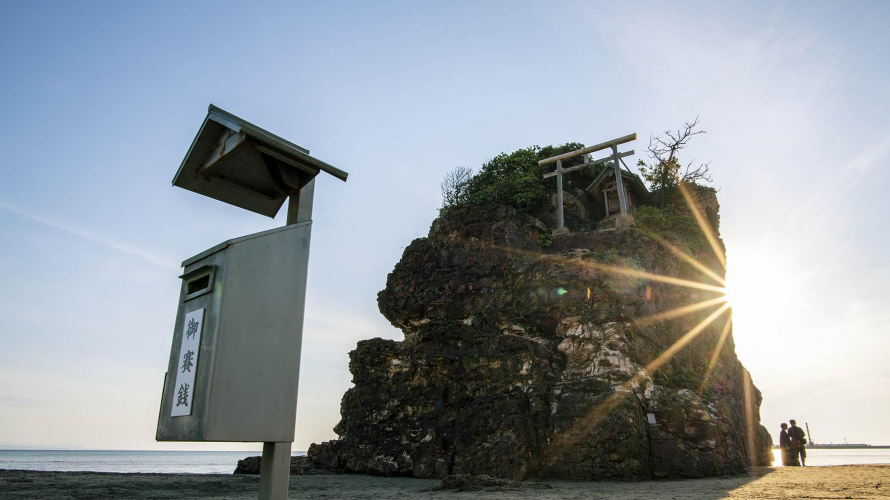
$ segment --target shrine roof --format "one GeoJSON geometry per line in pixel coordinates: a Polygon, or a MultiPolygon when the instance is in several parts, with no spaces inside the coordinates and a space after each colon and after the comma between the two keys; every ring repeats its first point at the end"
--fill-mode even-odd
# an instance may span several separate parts
{"type": "MultiPolygon", "coordinates": [[[[641,178],[638,175],[621,168],[622,179],[626,179],[629,181],[628,188],[635,194],[642,197],[647,201],[652,201],[652,197],[641,178]]],[[[607,180],[609,177],[614,176],[614,168],[610,167],[604,169],[586,189],[598,202],[603,203],[602,193],[595,188],[607,180]]]]}

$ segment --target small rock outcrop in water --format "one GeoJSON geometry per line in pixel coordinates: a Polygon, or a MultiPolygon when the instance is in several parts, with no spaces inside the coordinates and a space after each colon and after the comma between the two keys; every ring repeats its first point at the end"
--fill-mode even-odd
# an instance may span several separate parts
{"type": "MultiPolygon", "coordinates": [[[[292,456],[290,466],[290,475],[310,475],[320,472],[325,473],[327,470],[312,470],[312,461],[306,456],[292,456]]],[[[238,475],[242,474],[251,475],[260,474],[262,459],[260,456],[252,456],[238,461],[236,468],[233,474],[238,475]]]]}
{"type": "MultiPolygon", "coordinates": [[[[576,479],[634,479],[656,477],[705,477],[745,471],[748,464],[767,465],[771,460],[771,437],[759,423],[760,395],[735,353],[727,311],[684,343],[681,339],[720,307],[718,291],[679,286],[646,277],[647,273],[710,284],[718,283],[671,251],[666,241],[722,275],[722,266],[688,212],[673,208],[675,220],[663,219],[664,211],[637,212],[638,228],[574,233],[548,241],[549,229],[536,216],[505,206],[468,206],[453,209],[433,223],[428,237],[415,240],[407,248],[378,297],[379,309],[405,336],[403,341],[376,339],[361,341],[349,357],[354,386],[343,397],[337,440],[310,446],[309,455],[315,467],[361,473],[436,478],[464,474],[519,480],[531,478],[576,479]],[[681,316],[654,320],[653,315],[711,299],[710,305],[681,316]],[[645,368],[673,346],[681,346],[658,370],[645,368]],[[723,331],[727,335],[711,369],[711,361],[723,331]]],[[[697,187],[698,204],[715,229],[720,221],[715,191],[697,187]]]]}

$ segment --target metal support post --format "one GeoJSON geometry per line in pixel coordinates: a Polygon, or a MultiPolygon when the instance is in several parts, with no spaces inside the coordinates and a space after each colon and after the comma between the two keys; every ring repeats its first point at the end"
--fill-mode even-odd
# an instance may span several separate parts
{"type": "Polygon", "coordinates": [[[265,442],[263,446],[260,481],[259,500],[287,500],[290,470],[291,442],[265,442]]]}
{"type": "Polygon", "coordinates": [[[557,198],[558,212],[557,216],[558,220],[558,228],[564,228],[563,196],[562,177],[562,170],[561,160],[557,160],[557,198]]]}
{"type": "MultiPolygon", "coordinates": [[[[263,446],[260,481],[259,500],[287,500],[290,471],[291,443],[287,442],[265,442],[263,446]]],[[[288,202],[286,225],[297,224],[311,219],[315,179],[313,178],[296,193],[290,196],[288,202]]]]}
{"type": "Polygon", "coordinates": [[[314,178],[303,186],[299,192],[290,196],[288,202],[286,226],[309,220],[312,218],[312,207],[314,195],[314,186],[315,180],[314,178]]]}
{"type": "Polygon", "coordinates": [[[623,215],[628,213],[626,195],[624,187],[620,164],[620,159],[618,152],[617,145],[611,146],[613,154],[614,172],[618,193],[620,212],[623,215]]]}
{"type": "MultiPolygon", "coordinates": [[[[287,442],[265,442],[263,446],[260,481],[259,500],[287,500],[290,471],[291,443],[287,442]]],[[[312,179],[296,193],[290,196],[288,202],[286,225],[297,224],[311,219],[315,179],[312,179]]]]}

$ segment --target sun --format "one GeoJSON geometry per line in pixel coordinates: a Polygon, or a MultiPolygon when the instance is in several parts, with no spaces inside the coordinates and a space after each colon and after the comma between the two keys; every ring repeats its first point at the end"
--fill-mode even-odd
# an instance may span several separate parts
{"type": "Polygon", "coordinates": [[[726,297],[733,307],[734,314],[742,320],[755,316],[766,320],[794,299],[794,280],[788,271],[789,265],[782,256],[774,252],[767,256],[755,248],[735,244],[733,254],[727,264],[726,297]]]}
{"type": "Polygon", "coordinates": [[[732,306],[734,302],[733,299],[732,288],[730,282],[727,281],[726,285],[724,287],[722,292],[723,296],[721,298],[732,306]]]}

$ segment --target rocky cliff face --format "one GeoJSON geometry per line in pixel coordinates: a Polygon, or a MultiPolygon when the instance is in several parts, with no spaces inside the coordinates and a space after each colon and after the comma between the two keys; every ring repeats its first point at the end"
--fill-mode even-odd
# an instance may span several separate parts
{"type": "MultiPolygon", "coordinates": [[[[760,395],[735,353],[730,329],[707,380],[710,362],[727,321],[728,311],[696,334],[686,335],[721,306],[716,291],[680,286],[651,278],[646,273],[711,284],[716,283],[668,249],[664,240],[681,247],[714,271],[721,267],[708,245],[690,245],[683,235],[667,230],[654,234],[647,228],[577,233],[556,238],[550,246],[542,247],[539,236],[550,233],[540,219],[507,207],[465,207],[435,220],[428,236],[411,242],[377,298],[381,312],[406,335],[402,342],[378,339],[362,341],[349,356],[354,385],[343,397],[337,440],[311,446],[309,453],[316,467],[363,473],[431,478],[454,474],[487,474],[503,478],[620,479],[711,476],[744,471],[749,463],[764,464],[771,460],[771,438],[759,422],[760,395]],[[652,316],[709,299],[713,304],[687,314],[658,320],[652,316]],[[675,355],[658,358],[675,345],[675,355]]],[[[715,228],[719,220],[714,190],[698,189],[699,204],[715,228]]]]}

